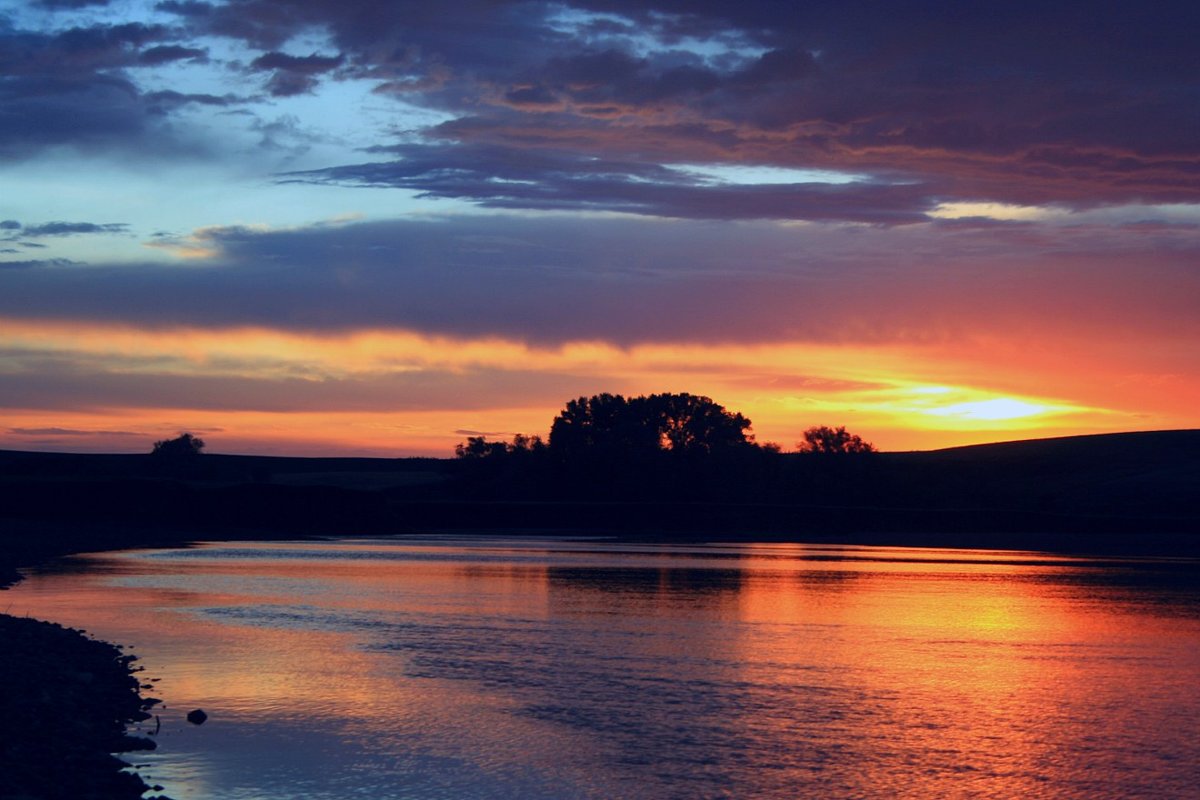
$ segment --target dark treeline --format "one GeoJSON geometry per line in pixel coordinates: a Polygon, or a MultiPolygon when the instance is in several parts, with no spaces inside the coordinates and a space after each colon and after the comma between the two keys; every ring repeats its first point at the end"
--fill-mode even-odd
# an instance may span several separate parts
{"type": "Polygon", "coordinates": [[[1200,431],[1138,432],[1002,443],[924,452],[881,453],[843,428],[811,428],[793,452],[754,441],[748,419],[698,395],[666,394],[629,398],[606,394],[572,400],[553,420],[547,437],[518,435],[504,442],[474,436],[461,444],[455,459],[303,458],[211,454],[195,436],[159,442],[153,452],[131,455],[0,452],[0,583],[16,577],[11,568],[65,553],[134,546],[162,546],[196,539],[285,538],[308,535],[380,535],[437,530],[494,530],[608,533],[681,539],[707,537],[961,546],[1029,547],[1088,552],[1200,552],[1200,513],[1195,490],[1200,481],[1200,431]]]}
{"type": "Polygon", "coordinates": [[[664,393],[630,398],[608,393],[571,400],[551,423],[548,440],[518,433],[511,441],[490,441],[478,435],[457,446],[457,478],[482,498],[493,499],[760,503],[806,501],[838,504],[852,501],[870,479],[875,447],[842,428],[816,427],[808,430],[797,454],[785,454],[778,445],[757,443],[750,432],[751,420],[701,395],[664,393]]]}

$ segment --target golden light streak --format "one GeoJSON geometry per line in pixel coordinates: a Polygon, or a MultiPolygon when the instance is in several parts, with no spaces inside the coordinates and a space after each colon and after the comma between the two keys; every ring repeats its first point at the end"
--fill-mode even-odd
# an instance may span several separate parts
{"type": "MultiPolygon", "coordinates": [[[[134,396],[126,403],[97,404],[86,397],[63,409],[8,407],[0,433],[0,447],[20,449],[75,444],[88,449],[142,450],[151,441],[187,429],[209,437],[213,451],[449,455],[468,430],[504,438],[517,431],[545,434],[555,414],[570,397],[608,391],[629,394],[676,391],[704,394],[752,418],[759,441],[775,441],[789,450],[809,425],[845,425],[885,449],[919,449],[1008,439],[1107,431],[1191,426],[1197,380],[1179,375],[1112,380],[1120,359],[1092,369],[1087,359],[1069,353],[1052,356],[1015,343],[978,340],[958,346],[942,344],[843,345],[793,342],[756,345],[653,344],[622,348],[603,342],[574,342],[550,348],[497,338],[455,339],[387,329],[330,334],[301,333],[261,328],[145,330],[127,326],[0,320],[0,338],[7,346],[0,358],[0,379],[16,381],[38,369],[38,359],[74,364],[117,380],[122,376],[245,379],[260,393],[287,379],[272,396],[272,411],[148,407],[134,396]],[[402,405],[406,376],[436,385],[450,375],[479,396],[478,408],[443,408],[435,400],[460,387],[443,388],[399,411],[389,407],[357,410],[286,403],[307,384],[385,381],[402,405]],[[513,374],[505,399],[488,399],[492,376],[513,374]],[[553,376],[549,390],[530,377],[553,376]],[[88,433],[29,433],[55,429],[88,433]],[[1062,369],[1062,360],[1071,358],[1074,369],[1062,369]]],[[[1131,350],[1129,368],[1146,368],[1131,350]]]]}
{"type": "Polygon", "coordinates": [[[1033,206],[1023,206],[991,202],[955,202],[941,204],[927,214],[928,216],[941,219],[985,218],[1008,221],[1032,221],[1052,216],[1055,212],[1050,209],[1033,206]]]}

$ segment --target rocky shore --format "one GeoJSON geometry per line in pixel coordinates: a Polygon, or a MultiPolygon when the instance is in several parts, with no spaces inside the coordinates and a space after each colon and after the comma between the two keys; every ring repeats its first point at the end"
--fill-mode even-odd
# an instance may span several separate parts
{"type": "Polygon", "coordinates": [[[148,710],[158,701],[142,697],[134,658],[113,645],[89,638],[84,632],[37,620],[0,615],[0,797],[10,800],[135,800],[153,789],[113,754],[154,748],[153,740],[126,734],[126,725],[151,718],[148,710]]]}

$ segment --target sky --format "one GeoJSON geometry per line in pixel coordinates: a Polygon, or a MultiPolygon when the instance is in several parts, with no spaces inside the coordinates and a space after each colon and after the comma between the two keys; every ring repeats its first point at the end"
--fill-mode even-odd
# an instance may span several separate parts
{"type": "Polygon", "coordinates": [[[406,2],[402,0],[0,0],[0,449],[135,452],[187,430],[207,440],[209,452],[311,455],[448,456],[467,435],[543,434],[568,399],[599,393],[700,393],[752,419],[756,439],[791,449],[811,425],[843,425],[888,451],[1049,436],[1200,427],[1200,47],[1200,4],[1179,2],[1000,3],[636,0],[406,2]]]}

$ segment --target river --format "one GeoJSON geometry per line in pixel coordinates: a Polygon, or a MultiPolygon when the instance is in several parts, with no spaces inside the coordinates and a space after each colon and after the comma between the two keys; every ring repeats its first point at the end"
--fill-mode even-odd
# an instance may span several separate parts
{"type": "Polygon", "coordinates": [[[178,800],[569,798],[1200,798],[1200,564],[1185,560],[1103,560],[1024,552],[768,544],[651,545],[598,539],[477,536],[205,544],[189,549],[117,552],[76,558],[34,573],[1,597],[9,613],[51,619],[133,647],[152,695],[163,699],[156,753],[135,756],[144,777],[178,800]],[[184,721],[194,707],[210,715],[202,727],[184,721]]]}

